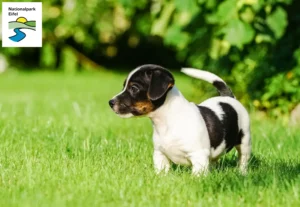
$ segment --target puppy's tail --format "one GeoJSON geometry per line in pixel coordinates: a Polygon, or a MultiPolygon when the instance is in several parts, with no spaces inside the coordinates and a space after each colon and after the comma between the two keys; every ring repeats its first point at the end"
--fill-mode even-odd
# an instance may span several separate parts
{"type": "Polygon", "coordinates": [[[182,68],[181,71],[182,72],[189,76],[199,79],[204,80],[214,85],[217,89],[221,97],[222,96],[228,96],[234,98],[235,98],[231,90],[227,85],[221,78],[214,74],[207,71],[191,68],[182,68]]]}

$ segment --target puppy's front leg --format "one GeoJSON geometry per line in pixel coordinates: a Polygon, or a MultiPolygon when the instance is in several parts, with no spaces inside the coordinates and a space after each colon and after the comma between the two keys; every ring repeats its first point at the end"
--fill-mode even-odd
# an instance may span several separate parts
{"type": "Polygon", "coordinates": [[[167,173],[169,171],[170,167],[170,162],[168,158],[159,150],[156,150],[155,148],[153,156],[155,170],[157,174],[161,173],[162,172],[167,173]]]}
{"type": "Polygon", "coordinates": [[[203,149],[192,153],[190,153],[190,160],[193,166],[192,170],[192,174],[196,176],[205,175],[207,175],[209,168],[209,153],[210,153],[208,149],[203,149]]]}

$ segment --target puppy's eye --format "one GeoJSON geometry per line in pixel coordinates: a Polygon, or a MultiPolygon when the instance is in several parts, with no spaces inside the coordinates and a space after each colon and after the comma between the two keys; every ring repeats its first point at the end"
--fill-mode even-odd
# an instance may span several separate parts
{"type": "Polygon", "coordinates": [[[138,92],[139,90],[139,89],[136,85],[132,85],[130,88],[130,91],[134,94],[138,92]]]}
{"type": "Polygon", "coordinates": [[[150,70],[146,71],[146,74],[149,76],[153,75],[152,74],[152,72],[153,71],[150,70]]]}

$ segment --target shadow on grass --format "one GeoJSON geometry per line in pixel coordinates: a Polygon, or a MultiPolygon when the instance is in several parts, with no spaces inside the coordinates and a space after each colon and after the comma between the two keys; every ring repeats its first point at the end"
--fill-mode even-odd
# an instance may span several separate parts
{"type": "MultiPolygon", "coordinates": [[[[300,163],[293,160],[265,160],[261,158],[256,156],[252,156],[249,165],[249,170],[248,175],[244,176],[240,174],[238,169],[236,156],[232,155],[225,156],[219,160],[218,164],[213,168],[208,176],[203,178],[195,179],[199,184],[199,188],[203,188],[204,191],[207,188],[216,193],[227,191],[245,191],[245,189],[252,187],[274,188],[274,186],[286,189],[290,187],[296,180],[300,178],[300,163]]],[[[173,165],[172,168],[175,173],[181,175],[182,174],[191,173],[191,167],[185,167],[181,166],[173,165]]]]}

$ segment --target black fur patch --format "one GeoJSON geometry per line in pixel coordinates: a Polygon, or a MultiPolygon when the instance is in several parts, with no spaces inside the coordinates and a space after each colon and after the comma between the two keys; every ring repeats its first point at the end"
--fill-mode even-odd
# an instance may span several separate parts
{"type": "Polygon", "coordinates": [[[242,130],[240,133],[238,126],[238,117],[237,113],[233,107],[230,104],[224,103],[221,102],[220,105],[223,111],[224,111],[222,123],[225,134],[225,138],[226,146],[227,151],[231,150],[235,145],[237,145],[241,144],[241,136],[239,135],[243,134],[242,130]]]}
{"type": "Polygon", "coordinates": [[[228,96],[234,98],[234,96],[231,90],[224,82],[218,81],[214,81],[213,84],[217,89],[221,97],[222,96],[228,96]]]}
{"type": "Polygon", "coordinates": [[[224,138],[224,133],[222,129],[223,128],[223,124],[222,123],[214,112],[210,109],[206,107],[202,106],[198,106],[199,109],[201,114],[204,119],[209,135],[210,139],[211,147],[216,148],[220,145],[224,138]]]}
{"type": "MultiPolygon", "coordinates": [[[[150,85],[151,79],[147,70],[147,68],[142,68],[131,77],[130,82],[139,83],[139,84],[141,88],[140,92],[135,98],[135,99],[140,100],[146,100],[152,103],[153,105],[153,110],[154,110],[160,107],[164,102],[166,98],[168,91],[172,88],[169,88],[165,94],[160,98],[156,100],[149,100],[148,93],[150,85]]],[[[152,68],[148,70],[153,70],[152,68]]],[[[133,98],[131,97],[130,97],[131,99],[133,98]]]]}
{"type": "Polygon", "coordinates": [[[210,139],[211,145],[214,149],[218,147],[222,142],[224,140],[225,140],[226,146],[226,151],[228,152],[235,146],[241,144],[241,139],[244,135],[243,131],[238,129],[238,117],[237,113],[231,105],[226,103],[221,102],[219,104],[224,112],[222,120],[221,121],[215,113],[215,112],[208,108],[203,106],[198,106],[200,112],[203,117],[207,127],[210,139]]]}
{"type": "Polygon", "coordinates": [[[126,78],[123,84],[123,90],[125,86],[126,88],[122,94],[118,95],[115,99],[116,105],[118,109],[118,113],[122,114],[131,113],[136,116],[148,114],[150,112],[155,110],[161,106],[164,102],[166,98],[168,91],[173,88],[174,83],[174,79],[171,73],[167,70],[160,66],[154,65],[144,65],[130,77],[126,78]],[[127,80],[128,84],[126,85],[127,80]]]}

